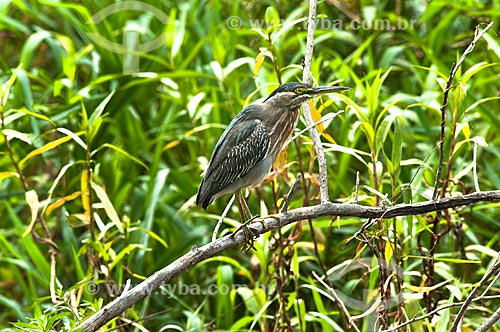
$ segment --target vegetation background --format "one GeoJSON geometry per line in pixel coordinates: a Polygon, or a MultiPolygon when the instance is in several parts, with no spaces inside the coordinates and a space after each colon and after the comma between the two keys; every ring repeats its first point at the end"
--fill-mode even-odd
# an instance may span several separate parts
{"type": "MultiPolygon", "coordinates": [[[[220,198],[205,211],[194,205],[194,196],[214,145],[230,119],[248,104],[268,95],[281,82],[300,81],[305,50],[307,1],[143,1],[118,12],[100,12],[111,5],[125,2],[86,0],[72,2],[45,0],[9,0],[0,2],[0,132],[0,329],[30,331],[69,330],[117,296],[128,278],[134,285],[194,247],[209,243],[215,224],[230,197],[220,198]],[[137,51],[125,56],[121,44],[137,51]],[[149,42],[154,43],[152,51],[139,48],[149,42]]],[[[499,2],[486,0],[428,1],[320,1],[312,73],[314,82],[323,85],[340,84],[354,88],[345,94],[327,96],[314,101],[313,115],[317,118],[341,110],[345,111],[320,127],[328,164],[330,195],[333,201],[347,204],[355,202],[356,177],[359,173],[359,203],[367,205],[407,203],[428,200],[432,195],[437,163],[443,92],[451,67],[469,44],[479,23],[495,22],[456,75],[447,110],[446,152],[441,195],[451,196],[500,188],[500,120],[498,115],[500,83],[499,2]]],[[[326,286],[313,277],[313,272],[324,276],[342,297],[351,315],[362,315],[355,322],[363,332],[398,324],[443,305],[463,301],[498,256],[500,227],[498,202],[447,211],[441,218],[435,214],[403,217],[379,222],[365,240],[348,241],[366,220],[354,218],[323,218],[283,228],[280,232],[262,236],[250,252],[229,251],[192,268],[106,326],[103,330],[184,331],[218,330],[243,331],[296,330],[344,331],[348,325],[326,286]],[[385,308],[377,307],[381,295],[392,297],[385,308]],[[388,266],[389,273],[382,276],[381,261],[388,266]]],[[[274,213],[299,173],[304,177],[290,204],[290,209],[319,203],[317,167],[308,134],[302,134],[291,145],[266,184],[250,191],[249,203],[255,214],[274,213]]],[[[462,331],[473,331],[500,306],[500,284],[496,280],[464,318],[462,331]]],[[[448,331],[458,307],[452,307],[411,324],[411,330],[448,331]]],[[[231,209],[222,234],[228,234],[240,222],[236,208],[231,209]]]]}

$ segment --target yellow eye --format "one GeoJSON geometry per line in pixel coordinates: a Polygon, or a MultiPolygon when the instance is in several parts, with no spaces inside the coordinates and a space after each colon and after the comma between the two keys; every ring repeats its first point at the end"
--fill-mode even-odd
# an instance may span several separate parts
{"type": "Polygon", "coordinates": [[[295,93],[300,95],[300,94],[304,93],[305,89],[303,88],[296,88],[295,91],[295,93]]]}

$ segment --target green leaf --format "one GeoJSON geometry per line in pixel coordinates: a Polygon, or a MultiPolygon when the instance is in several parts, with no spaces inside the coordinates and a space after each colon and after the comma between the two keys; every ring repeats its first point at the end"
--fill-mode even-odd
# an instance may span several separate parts
{"type": "Polygon", "coordinates": [[[56,127],[56,123],[48,117],[43,114],[37,113],[38,112],[31,111],[25,108],[21,108],[19,109],[13,109],[9,110],[10,112],[17,113],[22,113],[38,119],[40,119],[49,122],[52,126],[56,127]]]}
{"type": "Polygon", "coordinates": [[[386,116],[377,129],[375,141],[375,155],[379,156],[378,155],[383,146],[395,117],[393,116],[386,116]]]}
{"type": "Polygon", "coordinates": [[[361,122],[360,125],[361,130],[362,130],[365,135],[367,141],[369,145],[370,149],[373,153],[377,153],[375,151],[375,143],[376,145],[375,138],[375,134],[372,126],[367,122],[361,122]]]}
{"type": "Polygon", "coordinates": [[[16,87],[21,89],[16,89],[16,95],[30,111],[33,111],[33,103],[34,105],[33,96],[31,82],[27,72],[22,68],[20,68],[17,73],[16,87]]]}
{"type": "Polygon", "coordinates": [[[109,143],[105,143],[102,145],[97,149],[93,151],[92,150],[91,156],[93,156],[99,151],[105,148],[109,148],[114,150],[123,155],[147,169],[149,168],[146,164],[137,158],[131,155],[127,152],[121,148],[109,143]]]}
{"type": "Polygon", "coordinates": [[[373,82],[369,83],[367,82],[366,90],[367,94],[366,96],[369,113],[374,115],[377,114],[377,108],[380,103],[379,98],[380,91],[383,83],[391,71],[391,68],[390,68],[381,76],[382,70],[378,71],[373,82]]]}
{"type": "Polygon", "coordinates": [[[166,249],[170,248],[169,247],[168,245],[162,237],[154,232],[141,227],[136,227],[138,228],[130,228],[131,231],[135,231],[136,230],[147,233],[149,236],[157,241],[166,249]]]}
{"type": "Polygon", "coordinates": [[[265,19],[266,29],[268,33],[270,33],[277,28],[280,24],[280,17],[278,12],[274,7],[270,6],[266,8],[265,15],[265,19]]]}
{"type": "Polygon", "coordinates": [[[23,47],[21,52],[20,61],[24,66],[26,68],[30,67],[31,62],[33,58],[38,52],[37,50],[41,44],[45,39],[53,37],[49,31],[43,30],[31,34],[25,43],[23,47]]]}
{"type": "MultiPolygon", "coordinates": [[[[113,89],[107,96],[97,107],[91,115],[88,121],[88,142],[91,142],[97,133],[100,127],[102,122],[102,118],[101,116],[103,113],[105,108],[110,100],[113,96],[115,92],[113,89]]],[[[84,112],[85,116],[86,116],[85,110],[84,112]]]]}
{"type": "Polygon", "coordinates": [[[306,309],[305,305],[304,300],[299,298],[294,300],[293,303],[295,314],[298,319],[300,325],[299,330],[305,332],[306,330],[306,321],[307,323],[306,314],[306,309]]]}
{"type": "Polygon", "coordinates": [[[103,207],[108,217],[114,225],[119,231],[120,233],[124,233],[124,228],[115,209],[104,188],[91,181],[91,186],[92,188],[103,205],[103,207]]]}
{"type": "Polygon", "coordinates": [[[402,155],[402,133],[401,124],[398,118],[396,118],[394,122],[394,129],[392,146],[391,161],[393,165],[395,172],[397,173],[399,172],[402,155]]]}
{"type": "Polygon", "coordinates": [[[26,315],[23,311],[23,306],[19,302],[12,298],[7,297],[9,296],[0,295],[0,305],[5,308],[3,309],[5,310],[7,309],[13,311],[16,315],[18,320],[22,321],[23,322],[28,322],[26,315]]]}
{"type": "MultiPolygon", "coordinates": [[[[170,171],[168,168],[166,168],[159,171],[156,175],[152,184],[152,188],[148,188],[149,190],[149,194],[146,199],[146,209],[145,213],[144,218],[141,223],[141,227],[147,230],[152,230],[153,226],[153,222],[158,203],[161,197],[160,195],[162,191],[165,187],[165,183],[167,178],[170,171]]],[[[144,247],[148,247],[149,237],[145,234],[141,234],[141,235],[138,241],[144,247]]],[[[144,253],[140,252],[137,256],[138,260],[142,260],[144,253]]]]}
{"type": "Polygon", "coordinates": [[[223,77],[226,78],[236,69],[246,64],[248,64],[250,69],[254,61],[253,58],[247,57],[243,57],[245,58],[239,58],[235,60],[230,62],[223,71],[223,77]]]}
{"type": "Polygon", "coordinates": [[[198,264],[197,266],[201,266],[208,263],[213,262],[218,262],[230,264],[237,270],[239,275],[244,277],[251,281],[252,282],[254,282],[254,280],[250,271],[250,270],[239,261],[233,258],[224,256],[217,256],[215,257],[209,258],[198,264]]]}
{"type": "Polygon", "coordinates": [[[475,64],[464,73],[460,79],[460,81],[463,85],[467,84],[470,79],[476,74],[482,70],[484,69],[496,65],[493,63],[481,62],[475,64]]]}
{"type": "Polygon", "coordinates": [[[264,305],[266,301],[266,297],[264,292],[262,288],[258,288],[252,289],[245,287],[238,287],[236,292],[240,295],[244,302],[247,310],[256,315],[264,305]]]}
{"type": "Polygon", "coordinates": [[[173,40],[171,48],[171,57],[172,59],[176,57],[176,56],[179,52],[183,44],[185,34],[186,22],[188,6],[180,6],[181,11],[179,20],[176,22],[175,27],[173,40]]]}
{"type": "Polygon", "coordinates": [[[231,301],[230,292],[233,287],[233,277],[234,275],[232,267],[228,265],[222,265],[217,268],[217,293],[215,294],[216,302],[215,300],[217,317],[221,317],[217,320],[216,327],[218,329],[225,329],[229,328],[234,320],[234,311],[230,309],[232,309],[234,304],[231,301]]]}
{"type": "Polygon", "coordinates": [[[133,251],[137,249],[144,249],[141,245],[137,244],[129,244],[129,245],[119,252],[113,260],[108,266],[108,271],[111,272],[114,268],[117,265],[124,259],[126,255],[133,251]]]}
{"type": "Polygon", "coordinates": [[[0,91],[0,111],[3,111],[3,109],[6,105],[8,100],[9,94],[13,85],[17,78],[18,73],[22,68],[22,63],[21,63],[12,74],[6,82],[2,84],[0,91]]]}

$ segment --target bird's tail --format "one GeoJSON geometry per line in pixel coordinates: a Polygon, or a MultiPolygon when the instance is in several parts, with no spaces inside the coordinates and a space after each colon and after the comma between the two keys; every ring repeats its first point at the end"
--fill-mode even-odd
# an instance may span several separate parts
{"type": "Polygon", "coordinates": [[[208,187],[205,183],[205,179],[203,179],[198,190],[196,200],[196,205],[198,206],[202,206],[204,210],[205,209],[209,206],[213,199],[212,195],[208,187]]]}

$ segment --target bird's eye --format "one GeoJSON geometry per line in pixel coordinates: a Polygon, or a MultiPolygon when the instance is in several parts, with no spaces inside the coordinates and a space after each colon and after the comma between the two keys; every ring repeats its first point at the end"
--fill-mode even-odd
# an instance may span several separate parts
{"type": "Polygon", "coordinates": [[[305,89],[304,88],[296,88],[295,91],[295,93],[300,95],[301,93],[302,95],[305,91],[305,89]]]}

